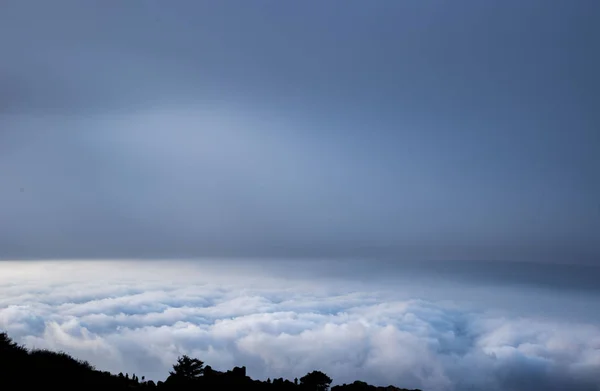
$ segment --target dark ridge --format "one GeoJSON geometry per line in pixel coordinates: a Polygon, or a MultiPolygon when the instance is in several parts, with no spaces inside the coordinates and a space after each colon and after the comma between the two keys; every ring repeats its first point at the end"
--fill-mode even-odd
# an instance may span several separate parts
{"type": "MultiPolygon", "coordinates": [[[[185,356],[180,356],[165,380],[156,382],[138,376],[120,373],[116,375],[108,372],[96,370],[89,362],[76,359],[66,353],[46,350],[29,350],[11,340],[6,333],[0,333],[0,390],[34,390],[38,389],[77,390],[200,390],[204,391],[221,390],[282,391],[328,391],[332,382],[331,378],[321,371],[313,371],[300,378],[292,381],[281,378],[266,381],[254,380],[247,376],[245,367],[236,367],[225,372],[216,371],[198,359],[185,356]]],[[[393,386],[376,387],[360,381],[331,387],[331,391],[421,391],[404,389],[393,386]]]]}

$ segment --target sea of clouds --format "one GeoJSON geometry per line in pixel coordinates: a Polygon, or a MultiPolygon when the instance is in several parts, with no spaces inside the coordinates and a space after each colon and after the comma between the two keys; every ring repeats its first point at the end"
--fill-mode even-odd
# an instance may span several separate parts
{"type": "Polygon", "coordinates": [[[224,370],[237,365],[246,365],[249,376],[262,379],[280,377],[292,379],[315,369],[323,370],[339,384],[361,379],[377,385],[395,385],[432,391],[471,390],[600,390],[600,327],[595,322],[556,317],[530,316],[504,309],[469,306],[460,301],[413,297],[400,287],[330,278],[281,278],[258,268],[216,262],[211,265],[189,262],[86,262],[0,262],[0,329],[28,347],[62,350],[89,361],[99,369],[145,376],[149,379],[163,380],[179,355],[186,354],[200,358],[215,369],[224,370]]]}

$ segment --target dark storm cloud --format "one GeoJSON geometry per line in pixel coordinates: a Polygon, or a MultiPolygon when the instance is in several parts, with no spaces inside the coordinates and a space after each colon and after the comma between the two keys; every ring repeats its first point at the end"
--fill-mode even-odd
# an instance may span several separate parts
{"type": "Polygon", "coordinates": [[[470,1],[463,4],[347,1],[342,4],[223,1],[219,2],[134,3],[62,1],[48,2],[3,1],[0,16],[0,258],[196,257],[204,255],[241,256],[368,256],[420,259],[493,259],[595,262],[600,255],[600,206],[597,97],[599,60],[593,37],[600,35],[593,16],[598,7],[595,1],[515,2],[470,1]]]}

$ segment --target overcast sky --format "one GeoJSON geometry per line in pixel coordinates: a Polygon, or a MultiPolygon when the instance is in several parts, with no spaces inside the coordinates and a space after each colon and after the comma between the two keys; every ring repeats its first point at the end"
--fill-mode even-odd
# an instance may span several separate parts
{"type": "Polygon", "coordinates": [[[43,258],[122,258],[232,256],[325,257],[382,257],[449,260],[518,260],[590,263],[600,260],[600,45],[599,2],[595,0],[459,1],[171,1],[51,1],[3,0],[0,5],[0,259],[43,258]]]}

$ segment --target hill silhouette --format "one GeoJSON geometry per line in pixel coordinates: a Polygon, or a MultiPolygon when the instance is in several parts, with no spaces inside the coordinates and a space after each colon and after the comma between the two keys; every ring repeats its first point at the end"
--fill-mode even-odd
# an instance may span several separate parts
{"type": "Polygon", "coordinates": [[[412,391],[393,386],[383,387],[376,387],[361,381],[330,387],[333,380],[323,372],[316,370],[292,381],[281,378],[266,381],[254,380],[247,376],[245,367],[236,367],[225,372],[217,371],[206,365],[201,360],[184,355],[179,358],[165,380],[156,382],[139,377],[134,374],[114,374],[96,369],[88,362],[74,358],[67,353],[36,349],[30,350],[16,343],[5,333],[0,333],[0,390],[38,389],[79,390],[200,390],[207,391],[232,389],[258,391],[412,391]]]}

